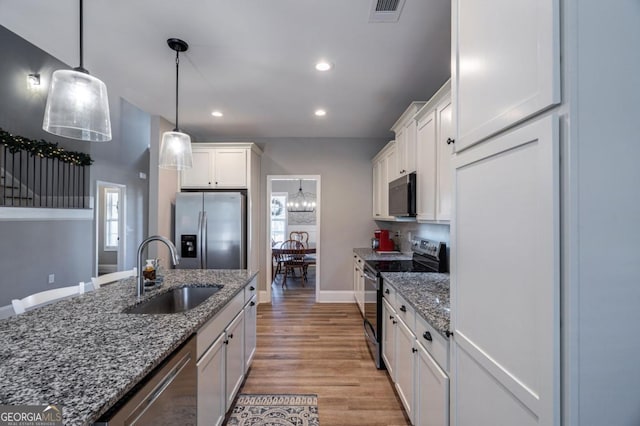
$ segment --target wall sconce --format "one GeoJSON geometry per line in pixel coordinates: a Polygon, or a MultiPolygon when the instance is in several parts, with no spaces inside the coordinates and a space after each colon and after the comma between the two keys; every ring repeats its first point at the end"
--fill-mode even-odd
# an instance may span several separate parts
{"type": "Polygon", "coordinates": [[[37,73],[27,74],[27,86],[29,90],[35,90],[39,89],[41,83],[40,78],[40,74],[37,73]]]}

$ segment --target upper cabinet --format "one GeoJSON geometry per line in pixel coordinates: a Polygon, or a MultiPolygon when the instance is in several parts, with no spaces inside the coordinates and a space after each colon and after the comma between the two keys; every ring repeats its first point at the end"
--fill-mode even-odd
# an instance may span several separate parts
{"type": "Polygon", "coordinates": [[[474,0],[454,0],[452,45],[453,63],[454,95],[457,111],[458,139],[455,144],[456,151],[461,151],[526,119],[534,114],[560,102],[559,6],[557,0],[523,0],[515,2],[506,0],[489,0],[481,2],[474,0]]]}
{"type": "Polygon", "coordinates": [[[389,215],[388,202],[388,183],[397,177],[394,172],[397,168],[397,164],[396,141],[391,141],[372,159],[373,167],[373,220],[395,220],[395,217],[389,215]]]}
{"type": "Polygon", "coordinates": [[[250,173],[248,166],[248,160],[251,150],[248,144],[240,144],[236,148],[230,144],[208,144],[199,143],[192,144],[193,160],[193,168],[181,172],[181,188],[190,189],[247,189],[250,173]]]}
{"type": "Polygon", "coordinates": [[[454,152],[454,134],[451,95],[451,85],[449,80],[415,115],[414,119],[417,129],[417,147],[416,151],[417,163],[417,221],[449,221],[451,217],[452,193],[452,160],[454,152]]]}
{"type": "Polygon", "coordinates": [[[413,117],[426,102],[412,102],[409,106],[393,126],[391,130],[396,134],[396,163],[390,170],[390,180],[392,180],[416,171],[417,164],[416,159],[417,126],[413,117]]]}

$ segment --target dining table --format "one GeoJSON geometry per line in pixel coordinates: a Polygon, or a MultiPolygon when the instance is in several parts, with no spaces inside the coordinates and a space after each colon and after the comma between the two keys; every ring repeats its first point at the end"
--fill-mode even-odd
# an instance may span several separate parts
{"type": "Polygon", "coordinates": [[[272,254],[272,258],[276,263],[276,268],[272,268],[272,280],[274,279],[277,272],[277,266],[279,261],[288,257],[301,257],[300,262],[306,266],[315,265],[316,261],[316,246],[310,246],[299,248],[279,248],[275,246],[271,248],[272,254]]]}

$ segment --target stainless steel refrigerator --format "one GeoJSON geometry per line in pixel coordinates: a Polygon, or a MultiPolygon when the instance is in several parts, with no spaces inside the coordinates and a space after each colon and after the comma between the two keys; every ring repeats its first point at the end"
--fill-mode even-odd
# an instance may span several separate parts
{"type": "Polygon", "coordinates": [[[181,192],[176,194],[175,219],[175,241],[181,258],[177,268],[186,269],[246,269],[246,194],[242,192],[181,192]]]}

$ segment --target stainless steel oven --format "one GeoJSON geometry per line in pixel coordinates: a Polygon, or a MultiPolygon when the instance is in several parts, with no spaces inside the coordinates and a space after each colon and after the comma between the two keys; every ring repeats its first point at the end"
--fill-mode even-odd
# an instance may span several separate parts
{"type": "Polygon", "coordinates": [[[378,273],[365,263],[364,272],[364,331],[366,340],[377,368],[380,369],[384,368],[382,361],[381,352],[382,325],[381,316],[382,292],[382,284],[378,273]]]}

